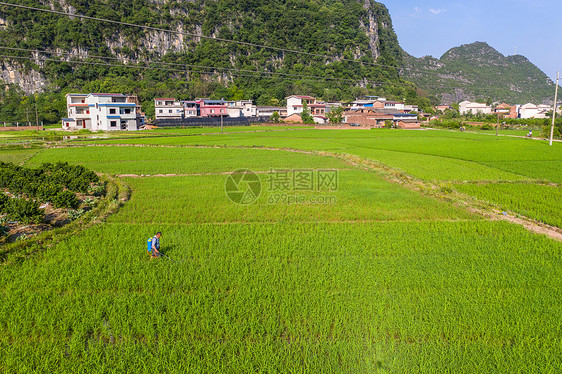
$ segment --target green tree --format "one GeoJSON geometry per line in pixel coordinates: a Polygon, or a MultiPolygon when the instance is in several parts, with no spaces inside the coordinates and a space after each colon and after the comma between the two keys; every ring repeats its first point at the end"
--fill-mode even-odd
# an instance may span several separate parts
{"type": "Polygon", "coordinates": [[[326,115],[330,123],[337,124],[342,122],[343,120],[343,114],[344,110],[343,107],[339,106],[334,108],[329,112],[326,115]]]}
{"type": "Polygon", "coordinates": [[[280,121],[280,116],[278,111],[274,111],[271,117],[270,121],[273,123],[279,123],[280,121]]]}
{"type": "Polygon", "coordinates": [[[310,124],[314,123],[314,121],[313,117],[310,113],[309,108],[308,110],[308,105],[306,101],[303,101],[303,110],[301,114],[301,116],[302,122],[306,124],[310,124]]]}

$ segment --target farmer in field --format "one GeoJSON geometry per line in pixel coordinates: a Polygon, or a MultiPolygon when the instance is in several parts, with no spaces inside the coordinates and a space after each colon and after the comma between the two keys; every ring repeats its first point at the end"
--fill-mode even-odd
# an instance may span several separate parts
{"type": "Polygon", "coordinates": [[[162,253],[159,252],[160,247],[160,243],[159,240],[161,236],[161,232],[157,232],[157,233],[150,241],[150,247],[149,251],[152,258],[158,258],[162,256],[162,253]]]}

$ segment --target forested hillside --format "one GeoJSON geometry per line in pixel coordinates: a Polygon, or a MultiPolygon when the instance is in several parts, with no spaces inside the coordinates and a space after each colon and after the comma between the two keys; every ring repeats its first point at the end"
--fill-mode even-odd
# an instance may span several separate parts
{"type": "MultiPolygon", "coordinates": [[[[67,92],[120,92],[137,94],[143,103],[143,107],[150,115],[153,97],[162,95],[185,98],[206,96],[230,99],[252,99],[259,104],[282,104],[285,96],[295,93],[315,95],[326,100],[350,99],[365,93],[382,94],[425,106],[429,104],[428,100],[420,97],[412,84],[407,84],[400,79],[396,67],[401,66],[403,53],[397,41],[386,6],[372,0],[268,0],[216,0],[174,1],[124,0],[88,1],[84,0],[50,1],[46,4],[25,0],[13,0],[29,6],[171,30],[173,33],[134,27],[0,5],[0,46],[26,50],[2,49],[2,56],[17,56],[22,58],[1,57],[3,83],[14,83],[18,86],[3,92],[0,97],[4,102],[0,120],[11,120],[7,107],[14,117],[22,117],[20,87],[25,93],[46,92],[40,96],[55,94],[60,99],[67,92]],[[195,36],[201,35],[247,43],[238,44],[195,36]],[[264,45],[283,49],[269,49],[254,45],[264,45]],[[308,53],[293,53],[286,50],[295,50],[308,53]]],[[[46,112],[61,112],[60,103],[41,111],[43,118],[50,121],[46,112]]],[[[31,105],[36,98],[32,96],[26,99],[31,105]]],[[[44,104],[51,103],[53,98],[48,98],[44,104]]]]}
{"type": "Polygon", "coordinates": [[[447,104],[464,100],[492,100],[523,104],[529,102],[539,104],[546,100],[551,100],[554,92],[554,83],[538,68],[522,55],[504,56],[486,43],[477,42],[450,49],[439,60],[430,56],[418,58],[405,54],[404,59],[405,66],[402,72],[403,77],[415,83],[432,94],[438,95],[443,103],[447,104]]]}

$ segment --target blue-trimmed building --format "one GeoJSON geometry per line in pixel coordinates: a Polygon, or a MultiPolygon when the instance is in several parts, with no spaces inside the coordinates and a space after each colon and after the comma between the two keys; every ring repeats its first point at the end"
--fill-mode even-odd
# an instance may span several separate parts
{"type": "Polygon", "coordinates": [[[62,119],[62,125],[64,130],[86,129],[94,131],[138,130],[140,126],[144,124],[141,108],[136,97],[121,94],[101,93],[92,93],[88,94],[67,94],[67,111],[68,117],[62,119]]]}

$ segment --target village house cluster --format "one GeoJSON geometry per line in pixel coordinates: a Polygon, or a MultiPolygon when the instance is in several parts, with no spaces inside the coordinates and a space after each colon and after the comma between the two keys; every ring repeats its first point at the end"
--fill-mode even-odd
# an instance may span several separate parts
{"type": "Polygon", "coordinates": [[[353,101],[350,106],[345,106],[340,102],[322,102],[311,96],[293,95],[286,98],[287,107],[261,106],[256,106],[250,100],[234,101],[199,99],[192,101],[184,101],[171,98],[155,98],[155,120],[176,119],[184,119],[196,117],[228,117],[232,118],[247,117],[271,117],[274,112],[278,112],[280,120],[289,123],[303,123],[302,116],[305,105],[316,124],[329,124],[327,114],[336,107],[344,107],[344,123],[367,127],[383,127],[388,120],[400,127],[420,127],[417,118],[417,107],[372,96],[353,101]]]}
{"type": "MultiPolygon", "coordinates": [[[[336,108],[341,108],[343,124],[357,127],[370,128],[392,127],[409,129],[420,127],[420,117],[429,119],[427,114],[419,113],[418,107],[376,96],[364,96],[350,103],[332,102],[323,102],[311,96],[299,95],[292,95],[286,98],[286,107],[268,106],[257,106],[250,100],[227,101],[203,98],[192,100],[180,100],[173,98],[154,98],[156,125],[172,121],[179,121],[179,125],[189,126],[189,120],[195,118],[236,118],[251,117],[268,121],[277,112],[279,121],[287,123],[303,123],[302,113],[306,107],[315,124],[320,125],[329,124],[328,114],[336,108]]],[[[62,127],[66,130],[87,129],[92,131],[133,130],[141,129],[146,123],[145,116],[136,96],[105,93],[92,93],[88,94],[66,94],[68,118],[62,118],[62,127]]],[[[504,103],[492,106],[476,102],[464,101],[459,104],[459,114],[487,115],[498,114],[505,118],[548,118],[547,114],[553,110],[552,106],[528,103],[523,105],[510,105],[504,103]]],[[[442,113],[453,107],[446,105],[435,106],[436,111],[442,113]]]]}
{"type": "MultiPolygon", "coordinates": [[[[155,98],[154,102],[156,123],[177,122],[187,126],[191,118],[210,118],[214,117],[231,118],[254,117],[270,119],[276,112],[280,121],[288,123],[303,123],[302,116],[306,106],[315,124],[321,125],[329,123],[328,114],[336,108],[341,108],[343,123],[354,126],[370,128],[376,128],[388,126],[403,128],[420,128],[417,106],[387,100],[383,97],[367,96],[346,104],[339,102],[323,102],[311,96],[292,95],[286,98],[287,107],[265,106],[257,106],[250,100],[228,101],[202,98],[193,100],[180,100],[173,98],[155,98]]],[[[66,94],[68,117],[62,120],[63,129],[69,130],[84,129],[95,131],[136,130],[145,125],[145,116],[136,97],[120,94],[98,93],[88,94],[66,94]]]]}
{"type": "MultiPolygon", "coordinates": [[[[499,114],[506,118],[510,118],[515,119],[519,118],[524,119],[539,119],[550,118],[547,114],[553,110],[552,106],[541,104],[537,105],[530,103],[522,105],[511,105],[504,103],[499,104],[493,107],[485,103],[481,103],[468,101],[459,102],[459,114],[463,115],[470,114],[476,115],[481,114],[486,115],[495,114],[499,114]]],[[[451,109],[452,108],[446,105],[444,106],[438,106],[434,109],[443,112],[447,109],[451,109]]]]}

